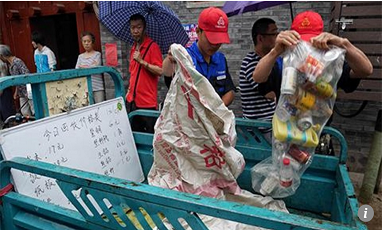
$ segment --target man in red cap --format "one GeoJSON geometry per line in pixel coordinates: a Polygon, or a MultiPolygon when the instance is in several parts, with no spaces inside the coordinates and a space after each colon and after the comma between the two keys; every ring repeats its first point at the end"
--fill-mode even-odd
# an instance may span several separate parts
{"type": "MultiPolygon", "coordinates": [[[[369,76],[372,74],[373,68],[371,63],[364,53],[352,44],[348,40],[329,33],[323,32],[323,21],[321,17],[318,13],[310,11],[306,11],[297,15],[292,24],[291,29],[293,30],[282,32],[277,36],[275,46],[271,51],[260,60],[253,74],[253,79],[258,82],[263,82],[259,86],[259,91],[264,95],[270,91],[275,91],[278,102],[280,95],[280,91],[282,79],[278,76],[270,75],[272,69],[278,57],[289,47],[296,45],[301,40],[309,42],[315,47],[319,49],[328,49],[331,44],[342,48],[346,50],[345,60],[342,73],[336,88],[341,88],[347,93],[354,91],[358,86],[361,78],[369,76]]],[[[321,154],[325,154],[334,155],[334,150],[331,141],[329,143],[328,152],[317,151],[321,154]]],[[[328,126],[331,121],[331,117],[327,123],[327,124],[328,126]]]]}
{"type": "Polygon", "coordinates": [[[275,63],[277,58],[289,47],[297,44],[300,39],[311,43],[315,47],[319,49],[328,49],[330,45],[334,45],[346,50],[345,61],[342,74],[337,85],[338,88],[342,88],[347,93],[355,90],[358,86],[360,79],[371,75],[373,70],[372,64],[363,52],[353,45],[348,39],[339,37],[330,33],[323,32],[323,21],[321,17],[318,13],[311,11],[306,11],[297,15],[294,20],[291,27],[292,30],[282,32],[277,36],[275,46],[271,51],[260,60],[253,74],[253,79],[258,83],[275,82],[272,86],[267,85],[265,88],[273,88],[278,100],[280,95],[281,79],[267,79],[270,75],[272,68],[275,63]]]}
{"type": "MultiPolygon", "coordinates": [[[[230,105],[234,98],[234,85],[231,78],[225,56],[221,53],[217,52],[223,43],[227,44],[230,43],[228,32],[228,24],[229,24],[227,15],[221,10],[217,8],[211,7],[202,11],[199,17],[198,24],[196,31],[198,37],[198,41],[194,42],[187,50],[190,55],[197,70],[199,72],[207,78],[221,98],[226,106],[230,105]]],[[[170,53],[163,63],[163,71],[165,76],[172,76],[174,72],[174,69],[172,65],[171,55],[170,53]]]]}

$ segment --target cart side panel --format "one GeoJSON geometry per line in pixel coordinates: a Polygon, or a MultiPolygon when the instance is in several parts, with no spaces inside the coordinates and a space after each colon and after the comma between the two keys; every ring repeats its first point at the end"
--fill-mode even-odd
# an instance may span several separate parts
{"type": "Polygon", "coordinates": [[[68,229],[72,228],[79,229],[133,229],[127,223],[133,219],[139,222],[139,229],[148,229],[154,221],[160,229],[164,229],[161,224],[163,216],[156,215],[159,212],[163,213],[175,229],[182,229],[178,219],[182,218],[194,229],[206,230],[206,228],[195,213],[198,213],[271,229],[311,229],[356,230],[338,223],[259,208],[242,204],[188,194],[105,176],[23,158],[15,158],[10,161],[0,161],[0,177],[9,179],[0,181],[0,186],[4,187],[9,181],[10,169],[13,168],[57,179],[58,183],[65,194],[78,209],[79,213],[42,201],[13,192],[9,193],[3,197],[7,212],[3,218],[7,220],[6,229],[27,229],[33,225],[33,229],[68,229]],[[82,188],[80,197],[90,211],[89,213],[72,200],[74,195],[70,195],[71,191],[78,189],[82,188]],[[132,209],[134,213],[134,218],[126,216],[126,208],[132,209]],[[95,203],[102,209],[102,216],[95,209],[95,203]],[[107,206],[106,199],[112,204],[112,209],[107,206]],[[94,202],[90,203],[89,195],[94,198],[94,202]],[[148,220],[149,215],[152,221],[148,220]]]}
{"type": "MultiPolygon", "coordinates": [[[[316,155],[312,164],[302,178],[301,185],[294,195],[286,199],[285,200],[288,208],[292,208],[315,213],[329,213],[332,209],[333,193],[335,185],[335,174],[339,161],[337,157],[320,156],[316,155]]],[[[243,155],[246,161],[245,169],[238,179],[238,182],[241,188],[253,192],[250,171],[253,166],[271,155],[271,149],[267,143],[263,144],[259,142],[261,136],[253,136],[257,129],[256,127],[251,127],[251,133],[243,131],[238,133],[238,142],[236,147],[243,155]],[[241,135],[243,134],[247,135],[244,137],[241,135]]],[[[134,132],[134,136],[142,165],[143,170],[145,175],[147,175],[151,168],[153,161],[152,143],[153,139],[153,135],[151,134],[134,132]]],[[[247,127],[243,126],[242,127],[238,121],[237,130],[246,130],[247,127]]],[[[261,133],[256,135],[262,135],[261,133]]]]}
{"type": "Polygon", "coordinates": [[[333,202],[333,208],[331,211],[333,221],[341,222],[352,226],[356,226],[360,229],[367,229],[365,225],[359,221],[358,214],[358,202],[347,170],[346,165],[340,164],[337,169],[336,177],[337,185],[334,191],[333,202]]]}

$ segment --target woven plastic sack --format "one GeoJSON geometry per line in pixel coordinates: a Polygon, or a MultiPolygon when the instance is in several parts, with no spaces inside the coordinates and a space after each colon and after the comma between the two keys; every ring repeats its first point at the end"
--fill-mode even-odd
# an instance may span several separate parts
{"type": "Polygon", "coordinates": [[[319,50],[312,47],[309,43],[302,41],[295,47],[287,51],[283,57],[283,72],[281,90],[281,95],[272,122],[273,135],[272,144],[272,157],[265,160],[254,166],[251,171],[253,189],[261,194],[271,196],[275,198],[283,198],[294,194],[300,184],[301,176],[309,166],[313,160],[315,149],[319,142],[319,138],[323,128],[332,114],[333,108],[335,102],[337,89],[337,84],[342,73],[343,67],[345,50],[337,47],[332,47],[328,50],[319,50]]]}
{"type": "MultiPolygon", "coordinates": [[[[156,123],[153,143],[154,149],[154,160],[153,165],[148,175],[148,183],[152,185],[174,190],[206,196],[214,198],[240,202],[260,207],[265,207],[287,212],[283,201],[275,201],[270,197],[264,198],[239,189],[236,179],[244,169],[245,163],[242,154],[234,148],[236,141],[235,118],[233,112],[228,109],[205,77],[196,70],[188,53],[181,45],[173,44],[171,50],[173,56],[177,63],[175,74],[164,103],[163,109],[156,123]]],[[[200,215],[204,223],[211,229],[258,229],[260,228],[250,226],[246,228],[243,224],[211,217],[200,215]]],[[[186,229],[187,224],[183,223],[186,229]]]]}

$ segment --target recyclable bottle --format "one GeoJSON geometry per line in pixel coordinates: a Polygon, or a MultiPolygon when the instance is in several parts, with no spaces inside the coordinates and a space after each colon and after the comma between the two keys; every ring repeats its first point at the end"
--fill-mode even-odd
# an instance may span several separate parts
{"type": "Polygon", "coordinates": [[[282,82],[280,91],[282,95],[283,94],[292,95],[295,93],[297,86],[297,80],[298,70],[292,67],[285,67],[283,70],[282,82]]]}
{"type": "Polygon", "coordinates": [[[313,122],[312,119],[312,115],[311,111],[307,111],[305,112],[300,112],[297,117],[297,127],[302,131],[304,131],[312,127],[313,122]]]}
{"type": "Polygon", "coordinates": [[[290,159],[285,157],[283,160],[280,170],[280,183],[282,187],[289,187],[292,185],[293,179],[293,170],[291,165],[290,164],[290,159]]]}
{"type": "Polygon", "coordinates": [[[326,101],[315,96],[314,94],[299,88],[297,93],[290,100],[295,106],[298,109],[303,112],[310,110],[311,110],[313,115],[316,116],[328,116],[328,117],[332,115],[332,109],[331,109],[326,101]]]}
{"type": "Polygon", "coordinates": [[[279,120],[283,122],[289,121],[290,117],[296,116],[297,110],[297,108],[293,105],[293,101],[292,100],[293,96],[286,95],[282,97],[281,96],[279,104],[276,109],[275,113],[279,120]]]}
{"type": "Polygon", "coordinates": [[[328,83],[323,81],[320,81],[316,83],[315,88],[317,94],[322,97],[326,99],[332,97],[334,95],[334,91],[332,86],[328,83]]]}
{"type": "Polygon", "coordinates": [[[261,194],[265,196],[271,194],[272,192],[276,187],[279,182],[275,173],[272,172],[268,174],[268,175],[262,183],[261,185],[260,192],[261,194]]]}

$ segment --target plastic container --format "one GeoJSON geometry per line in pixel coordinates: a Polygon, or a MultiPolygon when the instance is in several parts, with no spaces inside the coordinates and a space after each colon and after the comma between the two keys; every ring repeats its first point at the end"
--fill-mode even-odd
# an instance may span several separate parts
{"type": "Polygon", "coordinates": [[[299,144],[305,147],[314,147],[318,145],[319,139],[316,132],[315,131],[312,127],[304,131],[302,131],[298,128],[296,123],[296,119],[292,119],[286,122],[281,121],[278,117],[279,116],[274,116],[272,121],[273,129],[273,133],[274,137],[280,141],[284,142],[288,142],[296,144],[299,144]]]}

